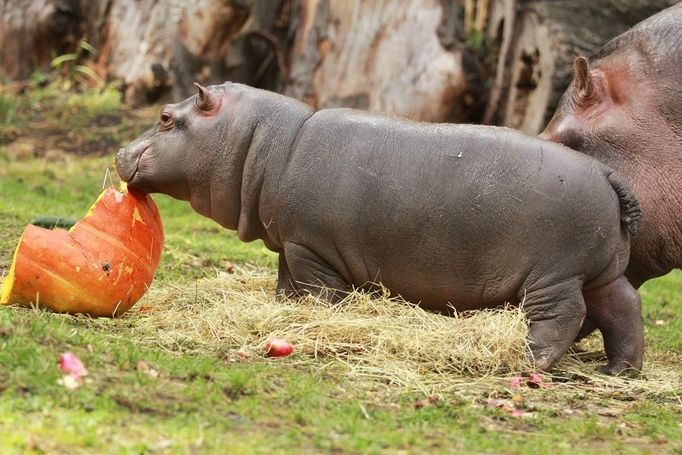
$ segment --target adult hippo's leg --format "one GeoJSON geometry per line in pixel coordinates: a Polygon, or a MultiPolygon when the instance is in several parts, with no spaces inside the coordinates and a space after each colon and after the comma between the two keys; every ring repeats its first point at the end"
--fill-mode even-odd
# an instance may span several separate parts
{"type": "MultiPolygon", "coordinates": [[[[284,261],[290,277],[288,281],[293,287],[297,294],[305,293],[314,295],[332,303],[336,303],[342,300],[351,289],[351,285],[337,272],[318,255],[306,247],[293,243],[284,243],[284,261]]],[[[280,266],[280,275],[282,272],[282,260],[280,266]]]]}
{"type": "Polygon", "coordinates": [[[642,368],[644,343],[643,338],[643,325],[641,313],[641,302],[639,294],[625,277],[621,276],[614,281],[604,286],[584,292],[584,296],[587,306],[587,316],[601,331],[608,360],[608,364],[601,368],[602,372],[613,375],[638,372],[642,368]]]}
{"type": "Polygon", "coordinates": [[[549,370],[556,361],[563,356],[574,341],[579,331],[586,312],[586,308],[582,292],[582,281],[577,277],[551,285],[526,292],[525,296],[520,296],[523,300],[523,308],[529,323],[529,343],[530,353],[537,368],[543,370],[549,370]]]}
{"type": "MultiPolygon", "coordinates": [[[[593,333],[597,329],[597,325],[590,319],[588,311],[588,316],[585,321],[575,341],[579,341],[593,333]]],[[[645,280],[641,279],[634,278],[633,279],[631,275],[628,280],[634,289],[638,289],[642,285],[645,280]]]]}

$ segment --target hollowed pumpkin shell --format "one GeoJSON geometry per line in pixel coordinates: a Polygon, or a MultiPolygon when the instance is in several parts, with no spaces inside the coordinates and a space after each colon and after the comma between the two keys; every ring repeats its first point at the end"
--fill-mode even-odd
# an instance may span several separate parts
{"type": "Polygon", "coordinates": [[[20,240],[8,275],[4,282],[0,296],[0,304],[14,304],[43,307],[59,312],[82,313],[94,316],[117,316],[128,310],[142,297],[151,283],[158,267],[163,246],[163,228],[158,209],[151,196],[127,191],[123,185],[120,191],[112,188],[103,191],[86,215],[68,231],[46,229],[31,225],[26,228],[20,240]]]}

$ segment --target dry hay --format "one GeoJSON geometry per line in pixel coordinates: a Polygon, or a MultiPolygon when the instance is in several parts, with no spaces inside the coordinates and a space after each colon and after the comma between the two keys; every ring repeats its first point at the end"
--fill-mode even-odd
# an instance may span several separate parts
{"type": "MultiPolygon", "coordinates": [[[[527,327],[523,312],[516,308],[480,311],[451,317],[430,313],[398,299],[354,293],[338,305],[330,305],[311,297],[301,300],[276,301],[274,297],[276,277],[271,271],[241,271],[182,285],[166,283],[151,290],[143,305],[133,309],[125,319],[134,339],[175,351],[199,350],[220,353],[240,351],[258,355],[272,336],[284,338],[295,346],[296,357],[289,361],[312,362],[327,368],[339,367],[352,377],[397,386],[401,389],[433,394],[461,391],[463,387],[471,391],[486,392],[492,383],[508,383],[509,379],[522,371],[532,371],[532,366],[525,359],[527,327]]],[[[559,363],[555,380],[562,380],[562,387],[568,389],[585,389],[614,396],[670,396],[680,389],[680,372],[669,365],[651,363],[648,358],[646,376],[641,379],[613,378],[597,374],[594,363],[586,362],[575,355],[568,355],[559,363]]],[[[591,349],[602,351],[598,343],[591,349]]]]}

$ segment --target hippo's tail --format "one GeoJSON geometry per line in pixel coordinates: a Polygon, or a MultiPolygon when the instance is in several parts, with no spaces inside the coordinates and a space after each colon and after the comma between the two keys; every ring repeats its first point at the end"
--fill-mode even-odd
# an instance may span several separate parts
{"type": "Polygon", "coordinates": [[[613,172],[608,175],[608,179],[612,187],[618,196],[620,204],[620,217],[621,221],[633,237],[639,233],[641,226],[641,219],[642,215],[639,203],[625,180],[617,172],[613,172]]]}

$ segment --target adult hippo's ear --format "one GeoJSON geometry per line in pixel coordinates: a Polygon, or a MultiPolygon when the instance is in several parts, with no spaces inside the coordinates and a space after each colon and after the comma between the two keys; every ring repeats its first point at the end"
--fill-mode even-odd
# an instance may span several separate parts
{"type": "Polygon", "coordinates": [[[211,113],[217,109],[220,104],[220,100],[206,88],[195,82],[194,84],[198,90],[198,97],[196,102],[196,106],[199,111],[206,113],[211,113]]]}
{"type": "Polygon", "coordinates": [[[586,108],[596,104],[603,100],[604,92],[603,81],[593,74],[588,59],[583,56],[578,56],[574,62],[574,81],[573,100],[576,106],[586,108]]]}
{"type": "Polygon", "coordinates": [[[574,62],[574,80],[576,85],[576,89],[583,95],[588,97],[592,95],[594,86],[590,72],[589,62],[587,58],[583,56],[578,56],[574,62]]]}

